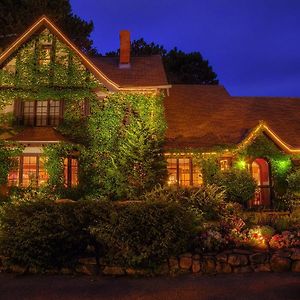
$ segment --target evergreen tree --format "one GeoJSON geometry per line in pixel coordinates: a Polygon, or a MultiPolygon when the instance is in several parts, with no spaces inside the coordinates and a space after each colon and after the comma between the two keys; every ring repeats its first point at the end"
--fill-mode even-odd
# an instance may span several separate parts
{"type": "MultiPolygon", "coordinates": [[[[196,52],[186,53],[176,48],[168,51],[161,45],[153,43],[155,42],[148,43],[142,38],[131,42],[131,56],[161,55],[163,59],[168,80],[172,84],[218,84],[217,75],[209,64],[208,60],[204,60],[200,52],[196,52]]],[[[119,48],[117,51],[112,51],[105,54],[108,56],[119,56],[119,48]]]]}
{"type": "Polygon", "coordinates": [[[90,38],[90,35],[93,29],[93,22],[87,22],[72,13],[71,5],[69,0],[0,0],[0,48],[4,48],[26,30],[36,20],[43,15],[45,15],[55,22],[75,43],[80,48],[84,51],[91,54],[97,54],[96,50],[92,46],[93,42],[90,38]]]}

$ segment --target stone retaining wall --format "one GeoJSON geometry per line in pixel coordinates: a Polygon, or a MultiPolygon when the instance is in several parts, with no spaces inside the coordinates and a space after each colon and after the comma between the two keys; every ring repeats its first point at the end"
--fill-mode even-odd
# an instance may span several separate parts
{"type": "MultiPolygon", "coordinates": [[[[170,257],[167,261],[154,271],[139,269],[125,268],[118,266],[109,266],[96,261],[94,257],[81,258],[75,270],[64,268],[60,270],[49,270],[49,273],[78,274],[93,275],[104,274],[102,275],[121,276],[125,275],[136,276],[163,275],[174,275],[184,273],[196,273],[207,274],[230,273],[263,272],[286,272],[284,271],[300,272],[300,248],[295,248],[291,249],[286,249],[275,251],[249,250],[238,249],[228,250],[218,253],[195,254],[187,253],[181,255],[177,257],[170,257]]],[[[31,273],[36,273],[36,270],[22,268],[18,266],[11,266],[8,268],[4,268],[2,263],[2,270],[20,273],[28,272],[31,273]]]]}
{"type": "Polygon", "coordinates": [[[98,273],[106,275],[112,275],[116,276],[127,275],[148,275],[152,274],[161,275],[188,273],[214,274],[221,273],[235,273],[258,272],[282,272],[287,271],[300,272],[300,248],[286,249],[277,251],[247,250],[237,249],[229,250],[218,253],[208,253],[203,255],[187,253],[183,254],[178,257],[172,257],[155,271],[151,273],[148,270],[125,268],[118,266],[109,266],[101,265],[97,268],[96,259],[91,260],[90,258],[80,260],[80,265],[78,271],[90,275],[98,273]]]}

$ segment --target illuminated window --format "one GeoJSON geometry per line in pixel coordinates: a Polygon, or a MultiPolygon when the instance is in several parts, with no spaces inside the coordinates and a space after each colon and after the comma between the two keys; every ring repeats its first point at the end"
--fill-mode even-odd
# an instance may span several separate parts
{"type": "Polygon", "coordinates": [[[39,64],[42,65],[49,65],[51,61],[51,48],[52,50],[51,44],[44,44],[46,45],[42,45],[40,52],[39,60],[39,64]]]}
{"type": "Polygon", "coordinates": [[[182,186],[190,186],[191,184],[191,168],[190,163],[191,163],[190,159],[178,159],[179,169],[179,185],[182,186]]]}
{"type": "Polygon", "coordinates": [[[51,100],[47,101],[27,101],[23,102],[23,125],[28,126],[58,126],[60,119],[60,113],[61,101],[56,101],[51,100]]]}
{"type": "Polygon", "coordinates": [[[22,176],[21,177],[21,184],[23,187],[27,187],[31,185],[34,186],[38,185],[37,184],[37,177],[38,171],[37,156],[24,156],[21,161],[22,161],[21,172],[22,176]]]}
{"type": "Polygon", "coordinates": [[[69,157],[64,159],[64,173],[65,187],[74,187],[78,185],[78,160],[75,158],[69,157]]]}
{"type": "Polygon", "coordinates": [[[168,184],[171,185],[176,185],[178,183],[177,178],[177,159],[167,159],[167,163],[168,177],[168,184]]]}
{"type": "Polygon", "coordinates": [[[31,154],[33,155],[25,155],[18,158],[18,163],[17,167],[11,170],[8,175],[8,186],[19,186],[23,187],[34,186],[41,186],[45,184],[48,180],[48,175],[44,167],[44,158],[38,155],[31,154]]]}
{"type": "Polygon", "coordinates": [[[193,164],[193,186],[200,186],[204,183],[203,182],[202,174],[198,165],[197,164],[193,164]]]}
{"type": "Polygon", "coordinates": [[[224,171],[229,169],[229,163],[227,159],[224,159],[220,160],[220,168],[223,172],[224,171]]]}
{"type": "Polygon", "coordinates": [[[200,170],[196,165],[192,163],[192,159],[188,158],[169,158],[167,160],[168,180],[168,184],[171,185],[176,185],[184,187],[193,186],[200,186],[202,183],[202,178],[200,170]]]}

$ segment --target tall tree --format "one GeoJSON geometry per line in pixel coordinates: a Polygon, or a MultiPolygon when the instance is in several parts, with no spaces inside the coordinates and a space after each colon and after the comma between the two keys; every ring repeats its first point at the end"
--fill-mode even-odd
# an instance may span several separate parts
{"type": "MultiPolygon", "coordinates": [[[[200,52],[196,52],[186,53],[176,48],[168,51],[161,45],[153,43],[155,42],[148,43],[142,38],[137,40],[133,40],[131,44],[131,55],[134,56],[157,55],[161,55],[163,59],[168,79],[170,83],[175,84],[218,84],[217,75],[209,64],[208,60],[204,60],[200,52]]],[[[108,56],[119,56],[119,48],[117,51],[112,51],[105,54],[108,56]]]]}
{"type": "Polygon", "coordinates": [[[0,47],[4,47],[24,31],[29,26],[42,15],[46,15],[58,25],[76,44],[80,48],[87,53],[96,54],[96,50],[92,47],[93,41],[89,38],[94,26],[92,21],[87,22],[72,13],[71,5],[69,0],[0,0],[0,47]]]}

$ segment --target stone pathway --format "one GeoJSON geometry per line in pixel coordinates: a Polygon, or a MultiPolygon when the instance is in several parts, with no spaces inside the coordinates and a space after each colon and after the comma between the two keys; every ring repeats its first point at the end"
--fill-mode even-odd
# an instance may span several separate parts
{"type": "Polygon", "coordinates": [[[175,277],[137,278],[137,279],[125,277],[120,278],[102,277],[86,277],[26,275],[0,274],[0,299],[3,300],[51,300],[71,300],[86,299],[90,300],[99,299],[129,300],[130,299],[148,300],[152,299],[173,300],[228,300],[300,300],[300,275],[296,273],[288,273],[263,273],[233,274],[212,276],[190,275],[175,277]]]}

